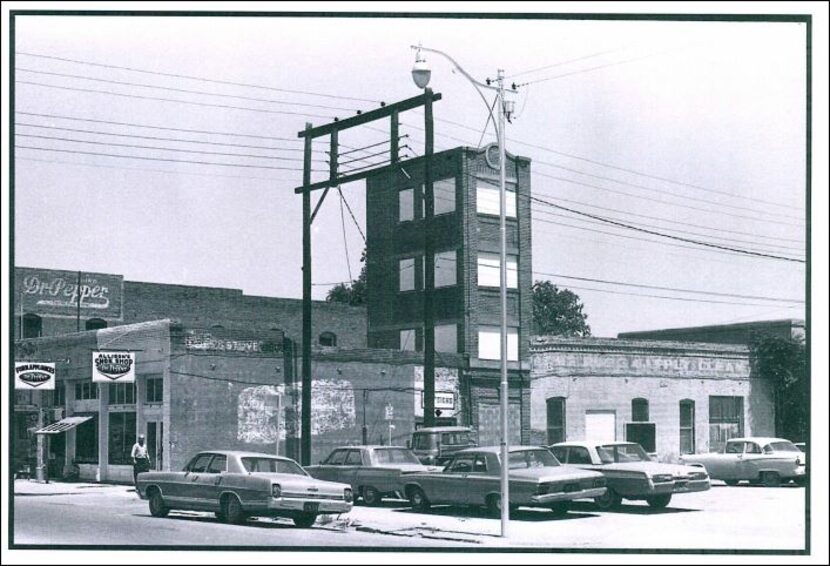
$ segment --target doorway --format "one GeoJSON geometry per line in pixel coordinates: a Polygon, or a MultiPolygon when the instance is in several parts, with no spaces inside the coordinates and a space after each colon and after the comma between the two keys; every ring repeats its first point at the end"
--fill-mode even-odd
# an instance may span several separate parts
{"type": "Polygon", "coordinates": [[[151,462],[151,469],[156,470],[163,470],[163,423],[156,421],[147,421],[147,447],[151,462]]]}
{"type": "Polygon", "coordinates": [[[602,443],[616,441],[615,411],[588,411],[585,415],[585,440],[591,442],[602,443]]]}

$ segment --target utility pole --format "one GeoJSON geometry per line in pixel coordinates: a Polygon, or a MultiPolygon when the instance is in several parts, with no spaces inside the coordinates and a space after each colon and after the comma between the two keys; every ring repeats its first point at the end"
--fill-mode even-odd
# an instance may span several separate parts
{"type": "MultiPolygon", "coordinates": [[[[303,319],[302,342],[302,381],[301,418],[301,465],[309,465],[311,458],[311,335],[312,307],[311,290],[311,194],[307,188],[311,181],[311,165],[312,139],[309,135],[304,140],[303,197],[303,304],[302,309],[303,319]]],[[[311,129],[312,123],[306,123],[305,127],[306,131],[311,129]]]]}
{"type": "Polygon", "coordinates": [[[80,333],[80,323],[81,301],[81,271],[78,271],[77,284],[77,300],[76,323],[76,331],[80,333]]]}
{"type": "Polygon", "coordinates": [[[433,233],[435,229],[433,224],[434,212],[434,198],[432,173],[433,143],[433,122],[432,93],[431,89],[425,88],[425,140],[424,163],[424,294],[423,298],[424,324],[424,427],[434,426],[435,418],[435,350],[434,315],[434,243],[433,233]]]}

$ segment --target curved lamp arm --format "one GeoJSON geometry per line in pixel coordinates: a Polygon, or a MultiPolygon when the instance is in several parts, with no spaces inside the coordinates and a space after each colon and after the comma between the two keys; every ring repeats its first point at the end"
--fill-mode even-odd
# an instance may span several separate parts
{"type": "Polygon", "coordinates": [[[487,108],[491,119],[498,136],[498,127],[496,119],[493,115],[491,107],[481,90],[483,88],[500,92],[499,88],[480,82],[475,79],[468,73],[449,55],[439,50],[419,46],[411,45],[411,49],[419,50],[439,54],[451,62],[455,69],[456,69],[466,78],[472,83],[487,108]]]}

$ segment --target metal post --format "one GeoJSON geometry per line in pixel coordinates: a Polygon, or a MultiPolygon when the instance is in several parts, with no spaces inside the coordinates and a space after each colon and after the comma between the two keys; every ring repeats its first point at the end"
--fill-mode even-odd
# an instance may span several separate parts
{"type": "MultiPolygon", "coordinates": [[[[37,454],[36,479],[39,482],[48,482],[48,475],[47,471],[48,461],[48,455],[44,453],[46,448],[45,439],[43,434],[36,434],[37,454]]],[[[37,427],[39,431],[45,426],[44,415],[43,401],[44,391],[37,391],[39,401],[37,411],[38,409],[37,427]]]]}
{"type": "Polygon", "coordinates": [[[390,162],[394,164],[399,161],[399,112],[396,110],[391,113],[390,128],[390,162]]]}
{"type": "Polygon", "coordinates": [[[428,88],[425,91],[425,136],[424,169],[424,293],[423,301],[424,321],[424,427],[434,426],[435,410],[435,361],[434,306],[434,250],[433,231],[434,201],[432,171],[433,143],[433,125],[432,90],[428,88]]]}
{"type": "Polygon", "coordinates": [[[76,328],[77,332],[80,332],[80,322],[81,300],[81,271],[78,271],[77,286],[77,293],[78,297],[77,301],[76,324],[76,328]]]}
{"type": "Polygon", "coordinates": [[[362,412],[363,416],[362,433],[362,444],[367,446],[368,442],[368,431],[366,421],[366,408],[368,401],[368,389],[363,389],[363,408],[362,412]]]}
{"type": "MultiPolygon", "coordinates": [[[[311,283],[311,194],[307,188],[303,193],[303,295],[302,366],[301,434],[301,465],[309,465],[311,458],[311,331],[312,312],[311,283]]],[[[312,139],[309,135],[304,140],[304,154],[303,184],[306,188],[311,183],[311,161],[312,139]]],[[[311,122],[305,124],[306,130],[310,130],[312,126],[311,122]]]]}
{"type": "Polygon", "coordinates": [[[497,77],[498,81],[498,115],[499,124],[498,131],[499,161],[500,201],[500,299],[501,321],[500,346],[501,364],[500,398],[501,436],[500,446],[501,450],[501,533],[502,537],[508,537],[509,513],[509,484],[508,465],[509,461],[508,438],[508,385],[507,362],[508,355],[507,342],[507,299],[506,286],[507,278],[506,243],[506,175],[505,125],[504,88],[504,71],[499,68],[497,77]]]}

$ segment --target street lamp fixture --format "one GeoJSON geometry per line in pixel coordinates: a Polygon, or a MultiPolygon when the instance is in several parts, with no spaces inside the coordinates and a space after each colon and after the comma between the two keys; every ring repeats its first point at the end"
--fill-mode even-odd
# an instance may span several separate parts
{"type": "MultiPolygon", "coordinates": [[[[430,79],[431,72],[421,51],[439,54],[452,63],[455,69],[471,83],[479,94],[492,118],[490,106],[481,89],[487,89],[497,92],[498,121],[493,120],[496,125],[499,151],[500,223],[500,303],[501,325],[500,347],[501,369],[500,392],[500,449],[501,469],[500,480],[501,502],[501,537],[508,537],[509,514],[508,447],[508,398],[507,351],[507,293],[506,289],[507,273],[506,248],[506,183],[505,142],[505,121],[509,120],[514,110],[513,101],[505,101],[504,71],[499,68],[494,87],[489,79],[483,83],[473,78],[454,59],[444,52],[420,46],[410,46],[416,50],[416,61],[412,71],[413,80],[419,88],[425,88],[430,79]]],[[[506,90],[515,91],[515,85],[506,90]]]]}

